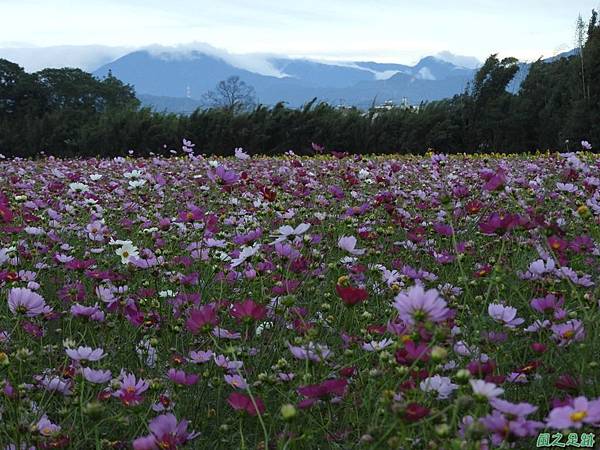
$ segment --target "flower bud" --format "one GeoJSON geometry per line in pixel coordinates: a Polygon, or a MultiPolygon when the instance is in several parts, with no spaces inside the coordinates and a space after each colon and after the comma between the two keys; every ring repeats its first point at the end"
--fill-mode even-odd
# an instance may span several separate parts
{"type": "Polygon", "coordinates": [[[282,416],[284,420],[289,421],[293,419],[297,416],[297,410],[295,406],[291,404],[283,404],[280,410],[281,416],[282,416]]]}

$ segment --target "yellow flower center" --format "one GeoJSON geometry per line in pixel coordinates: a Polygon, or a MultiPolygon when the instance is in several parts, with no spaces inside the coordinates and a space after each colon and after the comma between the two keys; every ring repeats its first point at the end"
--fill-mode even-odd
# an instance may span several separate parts
{"type": "Polygon", "coordinates": [[[346,286],[348,284],[349,278],[348,276],[340,276],[337,281],[337,284],[342,286],[346,286]]]}
{"type": "Polygon", "coordinates": [[[567,339],[571,339],[575,334],[575,331],[573,330],[567,330],[562,334],[563,338],[567,339]]]}
{"type": "Polygon", "coordinates": [[[589,414],[585,411],[576,411],[570,415],[570,419],[574,422],[579,422],[583,420],[589,414]]]}

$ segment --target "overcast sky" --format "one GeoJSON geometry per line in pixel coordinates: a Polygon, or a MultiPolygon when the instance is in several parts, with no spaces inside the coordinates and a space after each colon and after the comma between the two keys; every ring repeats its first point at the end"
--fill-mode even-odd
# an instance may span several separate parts
{"type": "Polygon", "coordinates": [[[422,56],[448,50],[456,54],[474,56],[483,61],[492,52],[528,60],[551,56],[574,46],[574,23],[579,13],[587,20],[592,9],[600,6],[600,0],[302,0],[50,0],[0,0],[0,47],[10,47],[94,44],[133,47],[155,44],[171,45],[198,41],[236,53],[263,52],[324,59],[392,61],[402,63],[413,63],[422,56]]]}

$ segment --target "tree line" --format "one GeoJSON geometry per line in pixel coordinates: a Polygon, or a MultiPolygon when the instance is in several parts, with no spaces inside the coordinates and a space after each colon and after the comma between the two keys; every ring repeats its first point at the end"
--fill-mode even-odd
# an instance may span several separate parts
{"type": "Polygon", "coordinates": [[[243,147],[247,152],[271,155],[292,150],[299,154],[313,154],[318,148],[364,154],[379,153],[422,153],[430,149],[445,153],[506,152],[515,153],[547,149],[560,151],[577,150],[582,139],[600,146],[600,22],[594,9],[588,23],[577,20],[577,48],[572,56],[548,61],[539,60],[531,64],[527,76],[516,93],[507,92],[507,87],[521,67],[515,58],[488,57],[464,92],[449,99],[421,104],[418,110],[395,108],[385,110],[348,108],[340,109],[314,99],[301,108],[288,108],[283,102],[273,106],[254,105],[252,89],[238,80],[226,80],[207,96],[211,101],[210,107],[198,109],[190,115],[157,112],[141,106],[132,86],[125,84],[110,74],[101,80],[79,69],[47,69],[31,74],[15,63],[0,58],[0,153],[6,156],[33,157],[41,153],[70,157],[125,155],[132,149],[136,155],[161,154],[169,155],[171,149],[178,148],[182,138],[191,139],[202,154],[231,155],[235,147],[243,147]]]}

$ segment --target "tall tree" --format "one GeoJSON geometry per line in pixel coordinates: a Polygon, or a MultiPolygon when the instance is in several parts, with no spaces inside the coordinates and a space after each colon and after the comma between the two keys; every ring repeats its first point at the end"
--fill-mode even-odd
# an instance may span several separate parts
{"type": "Polygon", "coordinates": [[[254,88],[243,81],[237,76],[232,76],[227,79],[219,82],[215,89],[204,94],[203,101],[207,107],[223,109],[232,113],[236,113],[248,110],[256,105],[256,96],[254,88]]]}

